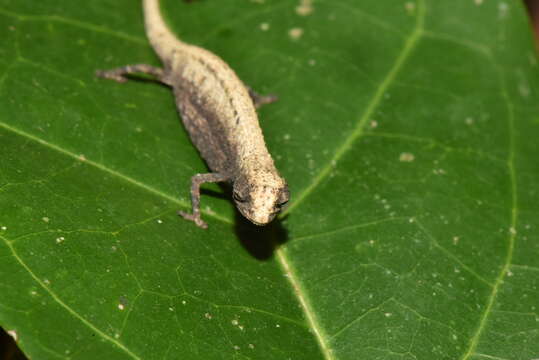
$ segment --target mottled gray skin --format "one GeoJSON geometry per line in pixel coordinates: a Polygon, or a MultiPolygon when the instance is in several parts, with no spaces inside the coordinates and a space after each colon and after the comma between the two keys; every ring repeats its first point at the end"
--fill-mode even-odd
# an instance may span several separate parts
{"type": "Polygon", "coordinates": [[[280,176],[266,147],[255,109],[258,105],[274,101],[275,97],[262,97],[247,88],[228,65],[216,55],[202,48],[187,44],[176,38],[165,25],[160,13],[158,0],[143,0],[146,33],[151,44],[163,63],[163,69],[141,64],[127,66],[107,71],[98,71],[96,75],[122,82],[126,81],[125,75],[138,72],[150,74],[173,89],[178,109],[185,127],[191,139],[212,172],[193,176],[191,189],[192,213],[179,212],[181,216],[196,223],[199,227],[206,228],[207,224],[200,217],[200,184],[207,182],[230,182],[233,186],[233,197],[237,208],[247,219],[258,225],[264,225],[270,222],[289,199],[289,192],[285,180],[280,176]]]}

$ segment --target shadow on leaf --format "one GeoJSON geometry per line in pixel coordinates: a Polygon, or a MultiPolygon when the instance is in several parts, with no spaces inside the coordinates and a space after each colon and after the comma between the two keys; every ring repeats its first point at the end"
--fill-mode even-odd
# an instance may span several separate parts
{"type": "Polygon", "coordinates": [[[265,226],[258,226],[253,224],[242,216],[240,212],[236,210],[235,231],[242,246],[254,257],[259,260],[267,260],[271,258],[275,250],[281,245],[287,242],[288,238],[288,232],[283,226],[281,221],[278,217],[272,222],[265,226]]]}

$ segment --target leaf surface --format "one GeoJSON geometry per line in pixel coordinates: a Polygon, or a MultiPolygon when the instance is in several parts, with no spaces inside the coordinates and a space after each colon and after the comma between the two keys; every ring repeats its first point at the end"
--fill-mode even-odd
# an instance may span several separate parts
{"type": "Polygon", "coordinates": [[[208,48],[226,60],[247,84],[262,93],[278,93],[280,101],[260,110],[261,123],[270,152],[290,186],[293,200],[279,223],[256,229],[236,214],[226,194],[218,186],[208,186],[202,201],[207,232],[177,217],[176,211],[189,209],[189,177],[206,169],[178,119],[170,89],[144,80],[118,84],[93,77],[94,70],[136,63],[159,64],[144,36],[141,9],[128,0],[96,0],[86,3],[45,0],[38,3],[0,0],[0,220],[0,326],[17,334],[19,344],[30,358],[45,359],[458,359],[530,359],[539,357],[539,271],[538,204],[538,68],[527,19],[520,3],[497,1],[301,1],[202,1],[190,3],[164,0],[162,6],[169,25],[186,41],[208,48]]]}

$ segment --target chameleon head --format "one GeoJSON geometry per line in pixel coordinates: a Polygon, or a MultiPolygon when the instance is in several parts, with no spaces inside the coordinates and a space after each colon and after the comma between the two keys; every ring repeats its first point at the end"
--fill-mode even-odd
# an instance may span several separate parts
{"type": "Polygon", "coordinates": [[[233,191],[233,198],[237,208],[241,213],[245,217],[253,223],[257,225],[265,225],[272,221],[276,215],[289,200],[289,191],[286,182],[279,175],[269,173],[248,181],[243,177],[234,182],[233,191]]]}

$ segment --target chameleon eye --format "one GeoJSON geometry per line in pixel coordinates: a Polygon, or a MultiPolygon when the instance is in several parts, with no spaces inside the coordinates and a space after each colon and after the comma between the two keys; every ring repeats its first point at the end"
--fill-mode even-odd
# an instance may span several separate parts
{"type": "Polygon", "coordinates": [[[245,202],[246,200],[240,196],[240,194],[235,191],[233,193],[233,199],[237,202],[245,202]]]}
{"type": "Polygon", "coordinates": [[[290,195],[289,194],[288,188],[286,188],[282,190],[279,197],[279,206],[281,207],[287,204],[290,195]]]}

